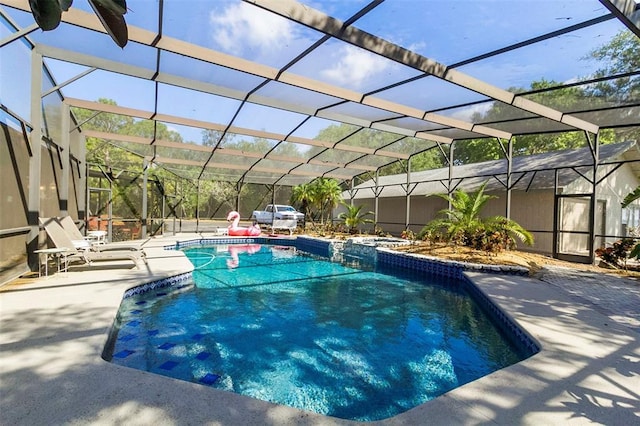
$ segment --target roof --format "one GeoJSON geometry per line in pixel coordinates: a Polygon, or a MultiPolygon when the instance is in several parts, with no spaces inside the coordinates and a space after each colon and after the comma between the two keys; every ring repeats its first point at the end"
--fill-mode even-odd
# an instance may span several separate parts
{"type": "Polygon", "coordinates": [[[478,0],[464,3],[436,0],[322,2],[279,0],[162,1],[127,0],[128,43],[122,50],[112,42],[86,1],[76,0],[56,30],[43,32],[34,26],[28,0],[0,0],[0,12],[9,31],[0,51],[6,70],[23,70],[2,75],[4,109],[28,121],[30,114],[30,72],[27,65],[32,51],[42,56],[45,64],[45,134],[55,141],[61,137],[57,124],[64,105],[150,122],[147,134],[114,134],[91,131],[88,122],[77,122],[82,132],[134,152],[154,163],[184,176],[239,182],[291,185],[307,182],[321,176],[347,180],[441,144],[472,138],[509,138],[514,135],[581,130],[595,134],[602,128],[640,125],[640,102],[632,92],[619,99],[588,88],[604,83],[613,84],[640,77],[640,71],[595,73],[612,67],[589,58],[589,53],[625,30],[639,34],[635,10],[624,10],[620,0],[556,0],[548,2],[478,0]],[[554,101],[566,88],[585,90],[571,105],[554,101]],[[156,123],[180,135],[180,141],[161,139],[156,123]],[[202,142],[202,130],[214,132],[209,144],[202,142]],[[533,91],[533,82],[546,81],[549,87],[533,91]],[[98,104],[98,98],[112,99],[117,105],[98,104]],[[342,125],[340,134],[320,131],[342,125]],[[369,132],[365,147],[358,135],[364,131],[369,132]]]}
{"type": "MultiPolygon", "coordinates": [[[[555,170],[558,169],[558,187],[563,188],[581,177],[577,172],[588,175],[592,167],[593,157],[589,148],[557,151],[542,154],[514,157],[512,165],[512,180],[515,190],[540,189],[554,189],[555,170]]],[[[446,193],[446,185],[449,178],[449,167],[411,173],[407,186],[407,175],[379,176],[378,181],[379,197],[404,197],[408,186],[412,195],[426,195],[446,193]]],[[[485,181],[487,191],[504,191],[504,182],[506,182],[507,164],[506,159],[455,166],[452,169],[453,184],[466,191],[477,190],[485,181]]],[[[602,168],[611,167],[619,161],[630,160],[640,160],[640,151],[634,141],[603,145],[599,148],[599,160],[602,168]]],[[[373,190],[376,186],[374,178],[353,187],[353,199],[373,198],[373,190]]],[[[349,192],[344,192],[342,197],[349,198],[349,192]]]]}

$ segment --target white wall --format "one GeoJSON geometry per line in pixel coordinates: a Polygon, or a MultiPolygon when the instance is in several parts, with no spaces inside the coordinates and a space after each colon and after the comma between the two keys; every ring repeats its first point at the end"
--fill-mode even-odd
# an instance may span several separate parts
{"type": "MultiPolygon", "coordinates": [[[[616,236],[620,236],[622,232],[622,210],[621,203],[626,195],[633,191],[640,183],[628,164],[625,164],[609,176],[598,186],[596,196],[597,200],[602,200],[605,204],[605,224],[604,229],[606,234],[612,236],[605,239],[605,244],[610,244],[618,239],[616,236]]],[[[568,194],[577,193],[587,193],[591,192],[591,184],[584,179],[577,179],[565,188],[564,193],[568,194]]],[[[610,166],[605,167],[601,167],[599,171],[599,178],[601,178],[610,170],[610,166]]],[[[599,232],[600,224],[596,223],[596,232],[599,232]]]]}

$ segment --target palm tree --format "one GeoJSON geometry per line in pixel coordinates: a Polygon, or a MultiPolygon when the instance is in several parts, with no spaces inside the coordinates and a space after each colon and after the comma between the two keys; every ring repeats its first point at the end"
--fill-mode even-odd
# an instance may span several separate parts
{"type": "Polygon", "coordinates": [[[301,210],[305,215],[305,219],[310,218],[313,220],[310,214],[310,207],[313,205],[315,196],[316,195],[312,185],[307,183],[295,186],[292,188],[291,203],[294,204],[299,204],[301,210]]]}
{"type": "Polygon", "coordinates": [[[343,212],[338,215],[338,218],[343,220],[345,224],[349,229],[349,234],[354,234],[358,232],[358,226],[367,223],[373,223],[373,220],[365,217],[365,216],[375,214],[370,211],[366,213],[361,213],[362,205],[358,206],[353,206],[346,203],[343,201],[340,203],[347,208],[347,211],[343,212]]]}
{"type": "Polygon", "coordinates": [[[328,209],[328,215],[332,217],[332,212],[341,199],[342,189],[336,179],[318,178],[313,184],[315,191],[315,195],[314,200],[320,211],[320,215],[323,222],[324,222],[324,212],[328,209]]]}
{"type": "Polygon", "coordinates": [[[640,198],[640,186],[639,186],[635,188],[635,190],[628,194],[627,195],[624,199],[622,203],[622,208],[624,208],[628,207],[631,203],[640,198]]]}
{"type": "Polygon", "coordinates": [[[430,234],[441,235],[447,241],[460,243],[464,245],[477,247],[481,246],[486,247],[488,240],[511,239],[517,239],[528,245],[533,245],[533,236],[515,221],[502,216],[497,216],[484,219],[480,217],[480,212],[488,201],[497,197],[483,193],[488,182],[484,182],[476,193],[468,193],[458,189],[450,196],[443,194],[435,194],[451,204],[451,209],[446,209],[439,212],[443,217],[432,220],[421,230],[421,235],[430,234]]]}

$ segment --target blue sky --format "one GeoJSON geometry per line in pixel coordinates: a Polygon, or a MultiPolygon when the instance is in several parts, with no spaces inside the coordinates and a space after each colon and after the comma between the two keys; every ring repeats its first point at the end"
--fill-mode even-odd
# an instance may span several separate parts
{"type": "MultiPolygon", "coordinates": [[[[604,14],[607,10],[596,0],[388,0],[358,22],[355,26],[443,63],[448,64],[604,14]]],[[[167,35],[274,67],[280,68],[322,35],[246,3],[233,0],[165,0],[163,32],[167,35]]],[[[461,67],[460,71],[505,89],[512,87],[528,87],[532,81],[542,79],[568,82],[590,75],[599,65],[584,59],[588,52],[604,43],[624,27],[618,20],[613,21],[494,58],[461,67]]],[[[365,92],[417,74],[414,70],[339,41],[329,41],[291,68],[291,72],[339,86],[365,92]]],[[[66,96],[95,100],[101,97],[114,99],[120,105],[152,111],[153,83],[128,79],[108,73],[97,72],[63,89],[66,96]]],[[[182,96],[178,90],[164,89],[160,103],[165,113],[224,123],[228,120],[239,102],[227,99],[208,100],[194,93],[182,96]]],[[[391,99],[406,99],[409,104],[427,109],[439,107],[451,100],[465,102],[478,99],[478,94],[447,84],[436,84],[438,91],[406,89],[380,93],[380,97],[391,99]]],[[[78,49],[95,54],[122,55],[127,59],[151,62],[152,58],[144,58],[146,52],[131,44],[120,54],[106,36],[97,34],[78,49]]],[[[126,18],[129,24],[155,30],[158,4],[155,0],[129,0],[126,18]]],[[[341,19],[348,18],[368,2],[358,0],[306,1],[309,6],[341,19]]],[[[292,127],[298,117],[262,111],[254,116],[262,119],[253,126],[246,117],[242,125],[259,129],[284,120],[283,133],[290,122],[292,127]]],[[[61,82],[84,68],[50,60],[51,67],[61,82]]],[[[33,34],[39,41],[56,45],[56,38],[65,38],[62,29],[57,36],[54,32],[33,34]]],[[[181,130],[186,140],[200,141],[200,132],[181,130]]],[[[75,0],[74,6],[90,11],[87,1],[75,0]]],[[[26,26],[32,21],[31,15],[23,13],[19,20],[26,26]]],[[[185,77],[196,70],[183,70],[185,77]]],[[[225,82],[233,84],[225,74],[225,82]]],[[[11,88],[3,86],[7,93],[11,88]]]]}

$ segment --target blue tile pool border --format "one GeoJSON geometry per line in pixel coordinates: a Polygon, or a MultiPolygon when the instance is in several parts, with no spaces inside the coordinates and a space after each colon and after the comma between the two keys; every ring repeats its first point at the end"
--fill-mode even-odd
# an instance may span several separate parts
{"type": "Polygon", "coordinates": [[[529,275],[529,269],[521,266],[499,265],[492,265],[445,260],[433,257],[410,253],[400,252],[385,248],[377,248],[377,263],[400,267],[406,269],[422,271],[451,278],[462,278],[464,271],[523,276],[529,275]]]}
{"type": "Polygon", "coordinates": [[[124,299],[161,288],[171,287],[171,289],[179,289],[191,286],[192,284],[192,272],[186,273],[162,279],[139,285],[126,290],[123,296],[124,299]]]}

